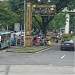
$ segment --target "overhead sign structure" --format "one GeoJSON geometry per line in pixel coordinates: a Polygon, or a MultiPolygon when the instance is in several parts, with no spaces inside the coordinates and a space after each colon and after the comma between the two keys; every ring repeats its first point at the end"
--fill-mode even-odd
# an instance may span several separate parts
{"type": "Polygon", "coordinates": [[[24,40],[25,38],[24,44],[25,42],[25,46],[31,46],[31,37],[32,39],[31,34],[31,27],[32,15],[39,15],[43,16],[48,15],[54,15],[56,11],[56,5],[53,4],[49,5],[32,5],[31,2],[28,1],[26,5],[27,5],[26,8],[27,6],[26,11],[26,20],[25,31],[25,35],[23,36],[25,36],[24,40]]]}
{"type": "Polygon", "coordinates": [[[29,1],[27,4],[27,8],[26,21],[26,35],[31,35],[31,3],[29,1]]]}
{"type": "Polygon", "coordinates": [[[51,15],[55,15],[56,11],[56,5],[54,4],[50,4],[52,5],[33,5],[32,8],[32,14],[35,15],[47,16],[48,14],[48,16],[51,15]]]}
{"type": "Polygon", "coordinates": [[[25,38],[25,46],[31,46],[31,3],[29,2],[27,2],[27,6],[26,17],[26,24],[25,35],[26,35],[25,38]]]}

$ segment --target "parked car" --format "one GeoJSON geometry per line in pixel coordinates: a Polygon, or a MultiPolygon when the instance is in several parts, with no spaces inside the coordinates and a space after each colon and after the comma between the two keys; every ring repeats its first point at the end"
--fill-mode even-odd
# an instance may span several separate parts
{"type": "Polygon", "coordinates": [[[74,52],[74,44],[73,40],[62,40],[60,44],[60,50],[73,50],[74,52]]]}

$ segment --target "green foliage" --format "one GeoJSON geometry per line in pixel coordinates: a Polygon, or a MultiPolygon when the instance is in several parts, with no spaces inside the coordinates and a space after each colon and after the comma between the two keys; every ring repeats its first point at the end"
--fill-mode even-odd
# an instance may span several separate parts
{"type": "Polygon", "coordinates": [[[9,3],[11,10],[18,14],[22,12],[23,10],[24,4],[24,0],[9,0],[9,3]]]}
{"type": "MultiPolygon", "coordinates": [[[[34,17],[32,17],[32,28],[33,28],[41,30],[41,28],[37,21],[36,21],[34,17]]],[[[42,22],[42,21],[41,17],[37,16],[36,17],[41,24],[42,22]]]]}
{"type": "Polygon", "coordinates": [[[11,27],[12,23],[14,23],[17,19],[17,15],[9,9],[9,5],[8,2],[4,1],[0,2],[0,21],[1,27],[0,28],[3,27],[6,29],[6,25],[7,26],[11,27]]]}
{"type": "MultiPolygon", "coordinates": [[[[19,21],[22,25],[23,23],[23,11],[22,13],[23,9],[24,5],[23,7],[24,2],[23,4],[24,0],[9,0],[11,10],[15,12],[17,15],[18,13],[18,23],[19,21]]],[[[50,19],[51,22],[49,23],[47,27],[49,27],[47,28],[51,30],[56,29],[54,30],[58,29],[58,31],[60,27],[64,27],[65,23],[65,14],[62,14],[60,13],[56,15],[55,16],[53,20],[50,19]]],[[[56,4],[57,7],[56,8],[57,12],[61,12],[63,9],[63,8],[67,6],[69,8],[74,8],[74,4],[75,4],[74,0],[51,0],[52,3],[56,4]],[[73,4],[73,5],[72,6],[72,4],[73,4]]],[[[35,19],[33,17],[32,22],[32,28],[39,28],[40,30],[41,27],[35,19]]],[[[42,4],[47,4],[48,2],[48,0],[41,0],[40,4],[41,3],[42,4]]],[[[35,4],[39,3],[37,0],[30,0],[31,2],[31,3],[35,4]]],[[[41,19],[37,16],[37,19],[42,26],[42,22],[41,19]]],[[[49,18],[49,17],[48,16],[48,18],[49,18]]]]}
{"type": "Polygon", "coordinates": [[[62,37],[65,39],[69,38],[68,39],[72,37],[72,35],[70,34],[62,34],[62,37]]]}
{"type": "Polygon", "coordinates": [[[52,30],[50,29],[54,30],[53,29],[57,30],[61,30],[59,29],[65,26],[65,19],[66,21],[65,13],[58,13],[58,14],[54,16],[54,18],[49,24],[48,29],[52,30]]]}
{"type": "Polygon", "coordinates": [[[56,4],[57,8],[56,7],[57,11],[57,12],[61,12],[64,8],[64,7],[68,7],[69,11],[70,10],[75,8],[75,0],[52,0],[52,2],[54,2],[56,4]]]}
{"type": "Polygon", "coordinates": [[[71,0],[68,4],[68,9],[70,10],[75,9],[75,0],[71,0]]]}
{"type": "MultiPolygon", "coordinates": [[[[23,18],[24,20],[23,16],[24,18],[23,10],[24,12],[24,0],[8,0],[10,1],[5,2],[7,1],[0,2],[0,24],[5,27],[6,27],[8,24],[10,28],[11,26],[12,25],[16,22],[18,22],[22,24],[23,26],[23,20],[24,22],[23,18]]],[[[75,8],[75,0],[51,0],[52,3],[56,4],[56,10],[57,12],[58,14],[54,16],[54,20],[52,17],[52,19],[48,19],[49,23],[50,24],[46,24],[48,25],[47,28],[52,30],[55,29],[59,29],[59,28],[64,26],[65,24],[65,14],[58,13],[59,12],[60,12],[65,8],[63,7],[68,7],[69,10],[70,8],[70,10],[75,8]]],[[[37,20],[39,21],[40,25],[38,23],[33,17],[32,22],[32,27],[36,27],[40,29],[41,29],[42,21],[42,19],[41,18],[37,16],[37,20]]],[[[75,21],[74,17],[71,17],[72,21],[71,19],[71,28],[75,28],[75,21]]],[[[48,4],[48,0],[41,0],[41,4],[48,4]]],[[[37,4],[38,3],[37,0],[30,0],[32,4],[37,4]]],[[[48,18],[51,18],[51,16],[48,16],[48,18]]]]}
{"type": "Polygon", "coordinates": [[[10,9],[18,15],[18,19],[17,22],[19,22],[22,26],[24,22],[23,23],[24,19],[23,21],[24,17],[24,11],[23,13],[24,9],[24,0],[9,0],[9,5],[10,9]]]}

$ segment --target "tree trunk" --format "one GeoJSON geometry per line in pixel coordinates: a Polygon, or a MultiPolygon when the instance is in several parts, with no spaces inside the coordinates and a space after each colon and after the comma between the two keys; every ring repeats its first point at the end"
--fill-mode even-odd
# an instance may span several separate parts
{"type": "Polygon", "coordinates": [[[42,30],[43,34],[46,34],[47,27],[48,17],[46,16],[42,16],[42,30]]]}

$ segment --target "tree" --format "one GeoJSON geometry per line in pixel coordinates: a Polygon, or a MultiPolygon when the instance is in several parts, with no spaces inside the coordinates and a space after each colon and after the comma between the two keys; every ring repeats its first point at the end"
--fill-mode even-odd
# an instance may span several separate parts
{"type": "Polygon", "coordinates": [[[40,17],[36,15],[36,17],[32,17],[32,29],[35,28],[33,29],[37,29],[41,30],[41,24],[42,20],[41,17],[40,17]],[[37,20],[37,21],[36,22],[36,20],[37,20]],[[39,24],[38,25],[38,23],[39,23],[39,24]]]}
{"type": "MultiPolygon", "coordinates": [[[[43,33],[46,33],[47,27],[49,27],[49,28],[51,27],[51,28],[53,27],[53,28],[57,29],[65,25],[65,20],[66,19],[64,15],[63,16],[61,16],[61,14],[59,14],[57,16],[55,16],[55,19],[54,19],[50,16],[50,17],[48,16],[48,17],[46,16],[41,17],[42,18],[42,28],[41,29],[42,29],[43,33]],[[53,21],[54,23],[52,23],[52,25],[51,24],[49,25],[50,22],[53,19],[53,21]],[[59,15],[62,17],[59,17],[59,15]],[[45,21],[46,20],[46,21],[45,21]],[[44,21],[45,21],[45,22],[44,21]],[[48,26],[49,25],[49,26],[48,26]],[[50,25],[51,25],[51,26],[50,25]],[[53,26],[52,26],[53,25],[53,26]],[[50,27],[49,26],[50,26],[50,27]]],[[[69,10],[71,10],[71,9],[75,8],[75,3],[73,3],[74,0],[72,1],[71,0],[52,0],[52,3],[54,3],[57,7],[56,8],[57,13],[60,13],[65,7],[68,7],[69,10]],[[72,3],[74,4],[72,5],[72,3]]],[[[45,3],[43,2],[43,3],[45,3]]],[[[47,3],[47,2],[46,2],[47,3]]],[[[54,17],[54,16],[53,16],[54,17]]]]}
{"type": "Polygon", "coordinates": [[[18,16],[18,18],[17,22],[19,22],[22,26],[24,22],[23,23],[24,19],[23,21],[24,17],[24,11],[23,13],[24,9],[24,0],[9,0],[9,6],[11,10],[11,11],[15,12],[18,16]]]}
{"type": "Polygon", "coordinates": [[[55,15],[51,22],[49,24],[47,28],[50,30],[58,30],[59,31],[61,27],[62,29],[65,25],[66,16],[65,15],[67,14],[63,13],[57,13],[59,14],[55,15]]]}
{"type": "MultiPolygon", "coordinates": [[[[25,4],[23,3],[24,0],[9,0],[9,3],[10,3],[10,7],[12,9],[12,11],[14,11],[15,13],[18,14],[18,22],[22,23],[23,24],[23,12],[22,11],[23,11],[23,4],[25,4]]],[[[70,9],[70,10],[72,9],[75,8],[75,0],[51,0],[51,3],[53,3],[57,6],[56,8],[57,13],[60,13],[64,9],[64,7],[68,7],[68,9],[70,9]]],[[[40,28],[42,29],[43,33],[47,33],[45,32],[51,20],[53,19],[54,16],[52,18],[51,16],[45,16],[45,17],[41,17],[41,18],[43,21],[39,22],[39,20],[36,18],[36,16],[35,16],[35,20],[34,21],[36,20],[38,25],[40,25],[40,28]],[[46,20],[46,22],[44,22],[44,20],[46,20]],[[41,23],[39,24],[39,23],[41,23]]],[[[28,0],[28,1],[31,1],[32,4],[38,4],[39,2],[37,0],[28,0]]],[[[41,0],[40,4],[48,4],[48,0],[41,0]]],[[[27,0],[26,0],[27,1],[27,0]]],[[[35,23],[35,22],[34,22],[35,23]]],[[[56,22],[57,23],[57,22],[56,22]]],[[[34,24],[35,25],[35,24],[34,24]]],[[[33,26],[34,27],[34,26],[33,26]]]]}
{"type": "Polygon", "coordinates": [[[13,12],[10,10],[8,6],[9,6],[7,1],[1,1],[0,4],[0,22],[1,26],[5,28],[5,30],[7,26],[11,27],[12,23],[14,23],[16,21],[17,17],[17,15],[13,12]]]}

